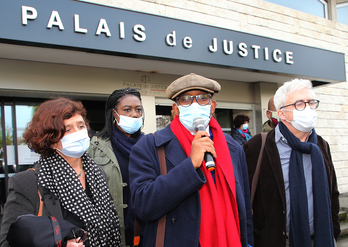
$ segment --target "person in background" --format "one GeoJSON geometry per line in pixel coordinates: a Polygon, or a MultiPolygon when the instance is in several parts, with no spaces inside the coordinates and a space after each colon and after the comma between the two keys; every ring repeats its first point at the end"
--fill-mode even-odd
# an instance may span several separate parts
{"type": "Polygon", "coordinates": [[[245,145],[243,144],[248,141],[252,136],[249,130],[249,128],[248,124],[250,119],[248,116],[242,115],[237,115],[233,121],[233,123],[235,127],[232,131],[232,136],[241,146],[245,145]]]}
{"type": "Polygon", "coordinates": [[[159,219],[166,215],[165,226],[164,247],[222,247],[231,246],[236,247],[253,245],[250,197],[247,170],[243,149],[230,135],[224,134],[219,124],[212,116],[216,106],[216,102],[212,100],[213,94],[219,92],[221,88],[220,84],[213,80],[191,73],[172,82],[166,90],[167,97],[175,102],[172,106],[175,116],[172,122],[167,126],[153,135],[148,134],[134,145],[130,158],[129,171],[132,201],[136,214],[142,219],[144,226],[144,246],[155,246],[159,219]],[[157,147],[164,147],[167,174],[161,176],[157,147]],[[209,171],[206,167],[204,156],[207,151],[215,158],[215,170],[209,171]],[[197,131],[192,121],[199,117],[202,121],[202,130],[197,131]]]}
{"type": "MultiPolygon", "coordinates": [[[[339,215],[339,193],[337,187],[337,181],[328,143],[316,133],[314,127],[317,120],[317,110],[319,103],[312,88],[312,84],[309,80],[295,79],[285,83],[275,92],[274,101],[280,121],[276,128],[268,133],[265,144],[261,163],[258,182],[253,203],[253,216],[255,247],[283,246],[300,247],[334,247],[340,232],[339,215]]],[[[261,146],[261,132],[244,145],[248,168],[250,184],[252,183],[261,146]]]]}
{"type": "Polygon", "coordinates": [[[268,104],[268,109],[266,112],[266,113],[268,120],[263,124],[262,128],[262,132],[268,132],[272,130],[277,126],[278,122],[278,115],[276,109],[274,105],[274,96],[272,96],[269,101],[268,104]]]}
{"type": "Polygon", "coordinates": [[[0,246],[9,246],[6,237],[10,226],[21,214],[38,214],[40,199],[38,195],[39,189],[43,202],[42,216],[52,216],[63,219],[87,231],[88,240],[83,243],[78,240],[72,239],[67,242],[67,247],[80,246],[120,246],[119,220],[107,184],[105,173],[90,157],[86,152],[90,141],[88,134],[89,125],[86,117],[87,113],[81,102],[77,102],[66,98],[58,98],[41,103],[23,135],[30,149],[41,155],[40,159],[35,163],[34,170],[29,170],[18,173],[9,179],[9,192],[5,206],[0,235],[0,246]]]}
{"type": "Polygon", "coordinates": [[[123,247],[128,246],[133,246],[133,236],[135,216],[131,201],[129,183],[129,156],[132,148],[143,136],[141,130],[144,123],[143,108],[140,93],[135,89],[127,87],[127,88],[115,90],[108,98],[105,105],[105,125],[103,129],[92,138],[88,152],[95,162],[103,168],[107,176],[108,185],[117,211],[120,219],[121,231],[121,242],[123,247]]]}

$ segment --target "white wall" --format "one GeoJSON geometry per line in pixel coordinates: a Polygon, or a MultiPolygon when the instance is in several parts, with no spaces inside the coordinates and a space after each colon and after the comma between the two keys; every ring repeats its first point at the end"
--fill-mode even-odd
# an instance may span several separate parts
{"type": "Polygon", "coordinates": [[[155,97],[153,96],[142,96],[142,102],[145,114],[145,120],[144,127],[142,131],[147,134],[150,133],[152,133],[156,131],[156,123],[155,104],[155,97]]]}
{"type": "MultiPolygon", "coordinates": [[[[35,95],[40,95],[46,98],[60,96],[70,96],[74,98],[84,97],[92,100],[97,97],[105,99],[112,92],[117,89],[128,87],[136,88],[141,92],[145,113],[145,123],[143,131],[149,133],[156,131],[156,125],[155,98],[166,98],[165,89],[171,82],[178,78],[179,76],[155,73],[147,73],[139,71],[132,71],[91,67],[27,61],[20,60],[0,59],[0,91],[3,96],[8,90],[8,96],[39,97],[35,95]],[[152,91],[144,88],[137,88],[139,84],[164,85],[163,90],[152,91]],[[151,81],[147,83],[142,82],[141,79],[145,74],[151,81]]],[[[254,85],[251,83],[246,83],[223,80],[219,80],[223,90],[213,98],[219,102],[233,102],[254,104],[254,85]]]]}
{"type": "Polygon", "coordinates": [[[318,120],[316,126],[317,132],[325,138],[328,142],[330,144],[331,152],[338,180],[339,188],[341,193],[348,192],[348,82],[339,83],[314,89],[320,102],[318,113],[318,120]]]}

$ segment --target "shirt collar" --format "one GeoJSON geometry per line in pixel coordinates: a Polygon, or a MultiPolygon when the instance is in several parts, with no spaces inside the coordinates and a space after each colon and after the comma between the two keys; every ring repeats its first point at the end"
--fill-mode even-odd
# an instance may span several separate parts
{"type": "Polygon", "coordinates": [[[287,142],[285,138],[280,131],[279,126],[278,124],[275,129],[275,142],[277,143],[281,141],[285,142],[286,144],[287,142]]]}

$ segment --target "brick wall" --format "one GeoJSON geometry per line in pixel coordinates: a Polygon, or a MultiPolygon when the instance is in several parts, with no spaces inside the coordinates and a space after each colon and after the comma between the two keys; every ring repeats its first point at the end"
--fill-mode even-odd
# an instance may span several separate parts
{"type": "MultiPolygon", "coordinates": [[[[291,42],[344,53],[346,64],[346,70],[348,74],[348,26],[298,11],[261,0],[180,0],[176,1],[168,0],[134,0],[130,1],[118,0],[88,0],[92,2],[127,9],[210,25],[291,42]]],[[[346,81],[337,84],[316,88],[317,97],[321,102],[318,112],[319,118],[317,125],[317,132],[323,136],[331,145],[332,155],[336,169],[340,192],[348,193],[348,85],[346,81]]]]}
{"type": "Polygon", "coordinates": [[[320,99],[320,104],[318,112],[318,120],[316,127],[317,132],[325,138],[330,145],[332,157],[335,167],[336,173],[338,180],[339,189],[341,193],[348,193],[348,82],[344,82],[317,88],[315,90],[318,99],[320,99]]]}

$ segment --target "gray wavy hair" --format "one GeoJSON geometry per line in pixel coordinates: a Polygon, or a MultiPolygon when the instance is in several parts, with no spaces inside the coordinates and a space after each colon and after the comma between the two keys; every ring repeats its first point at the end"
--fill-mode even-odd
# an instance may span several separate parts
{"type": "Polygon", "coordinates": [[[277,111],[283,106],[286,104],[288,95],[293,92],[297,90],[306,88],[309,89],[313,99],[315,98],[315,93],[313,90],[312,84],[310,80],[300,79],[297,78],[290,81],[286,82],[280,87],[279,87],[274,96],[274,104],[277,110],[277,111]]]}

